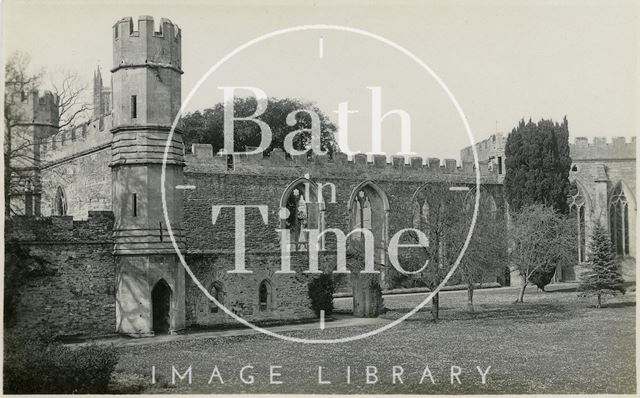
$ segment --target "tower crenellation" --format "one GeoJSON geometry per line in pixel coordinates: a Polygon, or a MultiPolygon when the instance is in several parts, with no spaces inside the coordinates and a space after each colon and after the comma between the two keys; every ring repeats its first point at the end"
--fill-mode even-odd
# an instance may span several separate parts
{"type": "Polygon", "coordinates": [[[631,137],[630,141],[625,136],[620,136],[611,138],[611,142],[607,142],[607,137],[593,137],[591,141],[586,137],[576,137],[574,143],[570,143],[570,151],[572,160],[576,161],[587,160],[614,160],[635,159],[636,153],[636,137],[631,137]]]}
{"type": "Polygon", "coordinates": [[[137,26],[131,17],[121,18],[113,27],[113,64],[115,69],[125,65],[132,65],[157,64],[174,67],[181,72],[181,29],[167,18],[161,18],[158,31],[154,26],[154,18],[150,16],[140,16],[137,21],[137,26]]]}
{"type": "Polygon", "coordinates": [[[57,127],[59,123],[58,104],[59,101],[58,96],[49,91],[45,91],[41,92],[37,90],[18,94],[21,98],[14,98],[14,101],[19,100],[21,103],[21,108],[22,114],[19,116],[23,123],[32,123],[45,126],[53,127],[57,127]]]}

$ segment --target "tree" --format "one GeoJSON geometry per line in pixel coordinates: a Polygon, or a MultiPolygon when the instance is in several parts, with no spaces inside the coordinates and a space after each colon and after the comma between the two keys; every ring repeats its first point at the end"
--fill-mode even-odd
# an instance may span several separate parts
{"type": "MultiPolygon", "coordinates": [[[[467,307],[469,312],[474,312],[474,284],[481,283],[486,275],[494,273],[503,269],[506,260],[505,223],[504,217],[498,210],[495,203],[488,192],[481,192],[479,210],[474,231],[468,246],[456,272],[460,275],[461,279],[467,286],[467,307]]],[[[473,214],[475,195],[467,195],[464,216],[470,221],[473,214]]],[[[457,239],[462,240],[458,244],[462,250],[463,239],[467,237],[465,231],[460,231],[460,234],[456,235],[457,239]]]]}
{"type": "Polygon", "coordinates": [[[4,120],[4,186],[5,216],[12,215],[11,197],[16,194],[22,185],[23,174],[28,174],[20,171],[21,168],[26,168],[36,162],[32,149],[34,144],[32,139],[28,137],[27,130],[22,124],[26,121],[26,115],[24,109],[20,106],[24,94],[38,88],[41,82],[43,71],[33,72],[29,70],[30,58],[27,53],[15,52],[7,60],[5,67],[4,120]]]}
{"type": "Polygon", "coordinates": [[[598,222],[593,230],[589,245],[591,253],[589,262],[590,270],[584,273],[581,277],[581,282],[578,288],[579,296],[586,297],[595,295],[597,298],[597,308],[601,308],[601,297],[604,295],[615,295],[619,293],[625,294],[625,289],[623,285],[624,281],[622,277],[610,237],[606,229],[598,222]]]}
{"type": "MultiPolygon", "coordinates": [[[[442,282],[457,259],[464,245],[470,227],[475,206],[476,190],[473,186],[466,191],[452,190],[449,184],[441,183],[429,184],[428,189],[420,190],[415,198],[413,227],[423,232],[429,239],[429,246],[425,248],[403,249],[399,256],[400,262],[404,269],[411,272],[421,269],[428,260],[427,266],[416,278],[432,290],[436,289],[442,282]]],[[[503,267],[506,248],[502,238],[504,234],[504,222],[500,223],[500,219],[492,197],[483,189],[480,195],[480,205],[475,228],[465,253],[454,275],[468,286],[468,309],[473,312],[473,300],[474,284],[481,282],[486,274],[503,267]]],[[[434,294],[431,311],[434,320],[439,319],[439,294],[434,294]]],[[[418,243],[418,237],[413,234],[407,234],[411,243],[418,243]]]]}
{"type": "Polygon", "coordinates": [[[551,207],[537,204],[523,206],[519,211],[512,213],[512,221],[508,235],[511,241],[511,250],[509,254],[509,261],[512,269],[517,270],[523,281],[517,302],[523,302],[525,290],[533,275],[538,271],[547,272],[551,269],[555,269],[556,264],[573,261],[575,257],[575,230],[573,222],[566,216],[561,214],[551,207]]]}
{"type": "MultiPolygon", "coordinates": [[[[257,118],[268,124],[273,134],[271,145],[264,151],[267,155],[275,148],[284,149],[284,138],[289,132],[311,127],[311,118],[307,113],[301,112],[296,115],[297,124],[290,126],[286,123],[287,114],[302,109],[313,111],[318,115],[321,123],[321,148],[331,154],[336,151],[337,145],[334,136],[336,127],[322,111],[312,103],[292,98],[269,98],[268,106],[264,113],[257,118]]],[[[218,103],[212,108],[208,108],[201,112],[197,111],[184,115],[180,121],[180,127],[183,132],[183,139],[186,147],[189,151],[192,143],[202,143],[211,144],[215,154],[224,147],[224,137],[223,133],[224,119],[224,103],[218,103]]],[[[234,122],[234,151],[244,151],[249,147],[259,147],[261,140],[260,128],[255,122],[239,120],[234,122]]],[[[257,100],[253,97],[235,97],[234,102],[234,112],[236,117],[247,117],[255,112],[257,107],[257,100]]],[[[296,134],[293,144],[295,149],[303,149],[311,140],[310,134],[296,134]]]]}
{"type": "MultiPolygon", "coordinates": [[[[523,118],[509,135],[505,147],[505,158],[506,172],[504,183],[506,197],[510,210],[517,212],[524,206],[535,204],[542,204],[553,208],[562,214],[568,214],[567,196],[569,189],[569,182],[568,178],[571,164],[569,145],[568,122],[566,116],[561,124],[548,120],[540,120],[537,124],[530,121],[526,125],[523,118]]],[[[555,267],[546,269],[540,268],[535,271],[530,280],[544,290],[544,286],[550,283],[555,273],[555,267]]]]}
{"type": "Polygon", "coordinates": [[[506,172],[504,183],[506,198],[511,210],[517,212],[524,206],[534,204],[542,204],[552,207],[563,214],[568,214],[568,207],[566,199],[569,191],[569,182],[568,178],[571,164],[568,136],[568,122],[565,116],[561,125],[550,120],[540,120],[537,124],[530,121],[526,124],[522,119],[519,124],[508,136],[505,148],[505,156],[506,172]]]}
{"type": "Polygon", "coordinates": [[[87,87],[82,81],[78,74],[70,71],[62,71],[54,75],[50,84],[53,89],[53,93],[58,102],[58,113],[51,128],[35,130],[32,119],[22,104],[27,95],[42,88],[42,81],[45,75],[44,70],[33,71],[30,65],[30,56],[23,52],[14,52],[7,60],[5,67],[4,120],[4,155],[5,217],[16,213],[16,209],[12,206],[11,197],[23,193],[25,189],[31,189],[33,171],[40,165],[40,156],[38,146],[40,140],[44,138],[56,140],[56,134],[62,129],[84,121],[89,109],[88,103],[84,95],[87,87]]]}

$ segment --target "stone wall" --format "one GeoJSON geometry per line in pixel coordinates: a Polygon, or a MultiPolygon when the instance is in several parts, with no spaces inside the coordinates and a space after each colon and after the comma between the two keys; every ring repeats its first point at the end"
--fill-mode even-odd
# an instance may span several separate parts
{"type": "Polygon", "coordinates": [[[8,221],[6,242],[18,245],[32,256],[45,260],[46,273],[31,274],[27,269],[23,285],[19,288],[16,316],[16,327],[26,330],[41,330],[49,328],[59,335],[67,336],[76,335],[104,335],[113,333],[115,329],[115,303],[114,294],[115,274],[114,259],[112,255],[113,243],[111,236],[114,218],[110,212],[90,212],[87,221],[73,221],[71,217],[52,217],[46,218],[16,217],[8,221]]]}
{"type": "Polygon", "coordinates": [[[112,179],[109,164],[111,157],[110,145],[104,147],[100,147],[81,155],[71,157],[66,160],[54,162],[47,165],[41,170],[42,180],[42,198],[41,207],[43,216],[55,215],[54,201],[56,196],[57,188],[61,187],[65,195],[67,206],[67,214],[75,219],[86,219],[89,211],[110,211],[112,199],[112,179]]]}
{"type": "MultiPolygon", "coordinates": [[[[193,155],[188,155],[185,171],[185,184],[196,188],[184,191],[184,222],[188,256],[187,261],[208,291],[215,281],[224,285],[226,302],[235,312],[252,321],[271,319],[296,319],[310,315],[307,294],[308,275],[299,273],[288,275],[274,274],[280,267],[280,236],[275,230],[281,227],[279,212],[286,190],[307,176],[312,183],[335,184],[336,201],[332,204],[329,185],[323,189],[324,207],[324,228],[336,228],[346,233],[352,229],[351,200],[364,183],[373,182],[384,194],[387,200],[385,245],[398,230],[413,227],[412,201],[415,193],[429,183],[446,183],[473,187],[475,182],[474,169],[456,167],[456,161],[446,160],[442,167],[439,159],[413,159],[409,165],[395,158],[388,164],[384,156],[375,158],[369,163],[364,155],[357,155],[351,161],[339,156],[335,159],[318,158],[286,158],[278,150],[268,158],[257,156],[234,156],[232,168],[224,156],[213,156],[210,147],[203,145],[194,145],[193,155]],[[253,274],[227,274],[234,267],[235,231],[235,212],[231,209],[222,209],[212,225],[212,205],[268,205],[266,225],[258,209],[254,208],[246,210],[245,252],[247,269],[253,274]],[[258,284],[267,278],[273,285],[278,306],[277,310],[265,313],[257,312],[258,284]]],[[[187,277],[187,323],[200,325],[223,324],[237,322],[222,311],[211,313],[210,302],[187,277]]],[[[483,187],[493,196],[500,214],[504,217],[502,185],[498,183],[496,174],[483,170],[482,175],[483,187]]],[[[331,270],[336,268],[335,239],[329,233],[319,259],[320,269],[331,270]]],[[[292,261],[292,268],[307,269],[308,255],[306,251],[292,253],[297,262],[292,261]]],[[[338,278],[339,291],[350,291],[351,276],[338,278]]],[[[493,283],[498,275],[491,275],[493,283]]]]}

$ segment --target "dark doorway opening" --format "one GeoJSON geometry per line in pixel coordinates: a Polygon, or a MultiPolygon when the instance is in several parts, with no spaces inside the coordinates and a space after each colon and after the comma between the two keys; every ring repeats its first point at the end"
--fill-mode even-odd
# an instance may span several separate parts
{"type": "Polygon", "coordinates": [[[165,334],[169,333],[170,327],[170,320],[171,298],[172,292],[170,286],[162,279],[157,282],[151,293],[152,299],[153,330],[155,334],[165,334]]]}

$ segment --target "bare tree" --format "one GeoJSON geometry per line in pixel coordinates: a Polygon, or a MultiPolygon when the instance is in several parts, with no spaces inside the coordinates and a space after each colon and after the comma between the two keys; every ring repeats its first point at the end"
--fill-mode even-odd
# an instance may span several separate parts
{"type": "Polygon", "coordinates": [[[85,121],[91,108],[88,100],[85,96],[87,92],[87,82],[81,78],[77,72],[66,70],[55,72],[52,76],[50,84],[53,89],[54,94],[58,97],[58,113],[59,119],[58,128],[61,130],[69,126],[76,125],[85,121]]]}
{"type": "Polygon", "coordinates": [[[511,249],[509,256],[509,261],[512,268],[518,271],[522,280],[522,284],[518,298],[515,302],[523,302],[525,290],[530,281],[531,276],[538,270],[549,271],[559,264],[575,262],[575,249],[576,233],[573,221],[557,212],[552,208],[537,204],[522,207],[520,211],[513,213],[509,233],[511,249]]]}
{"type": "Polygon", "coordinates": [[[7,60],[5,67],[4,121],[4,185],[5,217],[12,214],[11,196],[16,195],[24,184],[24,180],[28,174],[27,170],[38,160],[30,150],[34,144],[33,138],[28,136],[27,119],[26,113],[22,106],[22,102],[26,93],[38,88],[41,83],[43,71],[31,72],[30,67],[30,55],[20,52],[15,52],[7,60]]]}
{"type": "MultiPolygon", "coordinates": [[[[31,60],[29,54],[22,52],[15,52],[9,56],[5,65],[4,127],[4,184],[5,216],[10,216],[18,211],[10,199],[15,196],[23,194],[34,189],[33,184],[34,173],[40,165],[39,143],[42,138],[42,133],[36,133],[34,125],[33,115],[25,109],[24,104],[27,95],[31,95],[34,90],[42,89],[42,82],[45,74],[43,68],[35,71],[31,68],[31,60]]],[[[58,132],[62,129],[84,121],[89,109],[88,102],[84,96],[87,87],[76,72],[62,72],[54,78],[57,83],[51,83],[58,108],[57,117],[51,120],[51,126],[47,133],[49,140],[56,140],[58,132]]]]}
{"type": "MultiPolygon", "coordinates": [[[[429,237],[429,247],[406,251],[401,257],[406,269],[411,271],[420,270],[428,259],[427,267],[416,278],[432,290],[440,285],[455,263],[465,243],[471,224],[475,202],[475,188],[463,186],[454,188],[445,183],[435,183],[417,193],[413,206],[414,219],[413,226],[429,237]]],[[[465,253],[453,276],[468,286],[468,309],[473,312],[473,301],[474,285],[482,282],[485,276],[503,267],[506,249],[503,239],[504,225],[491,196],[482,190],[478,216],[474,230],[465,253]]],[[[439,319],[439,293],[433,297],[431,310],[434,320],[439,319]]],[[[418,242],[417,236],[411,236],[414,242],[418,242]]]]}

